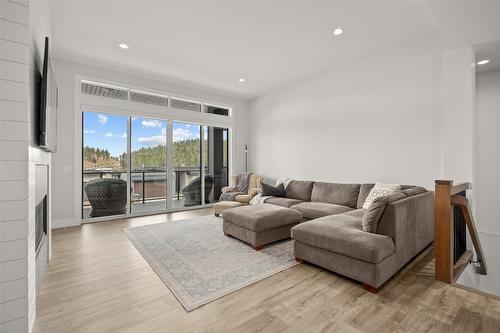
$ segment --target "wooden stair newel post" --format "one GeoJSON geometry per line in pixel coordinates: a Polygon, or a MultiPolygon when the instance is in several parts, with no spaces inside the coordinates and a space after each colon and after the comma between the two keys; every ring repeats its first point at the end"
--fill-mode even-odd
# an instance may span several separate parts
{"type": "Polygon", "coordinates": [[[437,280],[448,283],[452,282],[453,274],[452,254],[453,238],[453,212],[451,202],[451,189],[454,182],[450,180],[435,180],[435,238],[434,242],[435,252],[435,275],[437,280]]]}

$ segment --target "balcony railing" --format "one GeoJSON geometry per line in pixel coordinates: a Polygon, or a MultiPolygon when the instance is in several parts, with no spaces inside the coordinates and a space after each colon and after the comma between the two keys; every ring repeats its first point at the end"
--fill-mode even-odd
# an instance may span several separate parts
{"type": "MultiPolygon", "coordinates": [[[[142,169],[131,171],[131,188],[132,186],[131,199],[132,203],[145,203],[150,201],[167,200],[167,192],[168,178],[165,170],[157,169],[142,169]]],[[[200,168],[194,167],[179,167],[173,169],[172,199],[177,200],[182,200],[182,189],[194,179],[200,176],[200,168]]],[[[86,182],[92,179],[99,178],[113,178],[124,179],[128,176],[126,171],[90,170],[83,170],[83,187],[85,187],[86,182]]],[[[222,169],[222,177],[227,180],[227,168],[222,169]]],[[[84,206],[88,206],[89,204],[84,192],[83,202],[84,206]]],[[[208,168],[205,168],[205,174],[208,174],[208,168]]]]}

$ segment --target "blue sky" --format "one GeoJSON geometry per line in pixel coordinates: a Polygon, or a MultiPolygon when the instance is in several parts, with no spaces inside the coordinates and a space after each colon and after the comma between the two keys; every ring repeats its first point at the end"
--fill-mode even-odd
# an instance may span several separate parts
{"type": "MultiPolygon", "coordinates": [[[[118,156],[127,151],[127,117],[115,115],[90,112],[84,112],[84,145],[102,149],[106,149],[110,152],[112,156],[118,156]]],[[[132,150],[139,149],[143,147],[152,147],[161,144],[166,145],[166,131],[167,121],[163,120],[142,118],[132,118],[132,126],[131,130],[132,138],[131,146],[132,150]]],[[[199,138],[199,125],[190,124],[178,122],[173,122],[173,142],[199,138]]]]}

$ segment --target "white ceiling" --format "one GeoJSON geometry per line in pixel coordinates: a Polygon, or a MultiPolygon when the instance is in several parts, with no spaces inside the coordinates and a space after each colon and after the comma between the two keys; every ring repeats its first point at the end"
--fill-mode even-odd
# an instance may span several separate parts
{"type": "MultiPolygon", "coordinates": [[[[375,50],[430,32],[442,29],[440,10],[447,14],[446,4],[435,3],[434,7],[422,1],[384,2],[380,1],[320,2],[303,1],[299,2],[249,2],[235,1],[231,2],[111,1],[49,1],[48,6],[51,18],[52,42],[52,51],[55,57],[94,64],[99,67],[121,70],[127,69],[132,73],[159,79],[174,80],[179,84],[194,84],[237,97],[252,98],[301,80],[336,65],[341,65],[375,50]],[[346,30],[342,36],[334,37],[331,32],[337,27],[342,27],[346,30]],[[117,45],[122,42],[129,44],[130,50],[121,50],[117,45]],[[237,82],[240,77],[246,78],[245,84],[237,82]]],[[[452,18],[445,22],[448,28],[453,29],[455,23],[452,18]]]]}

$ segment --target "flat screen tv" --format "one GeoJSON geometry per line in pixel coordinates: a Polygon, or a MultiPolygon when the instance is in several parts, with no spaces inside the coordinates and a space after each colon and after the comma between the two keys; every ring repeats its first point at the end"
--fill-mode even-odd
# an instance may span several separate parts
{"type": "Polygon", "coordinates": [[[42,83],[41,81],[39,104],[40,108],[39,112],[38,141],[39,147],[47,151],[52,152],[56,152],[57,130],[58,93],[58,91],[49,50],[49,38],[45,36],[44,54],[42,74],[42,83]]]}

